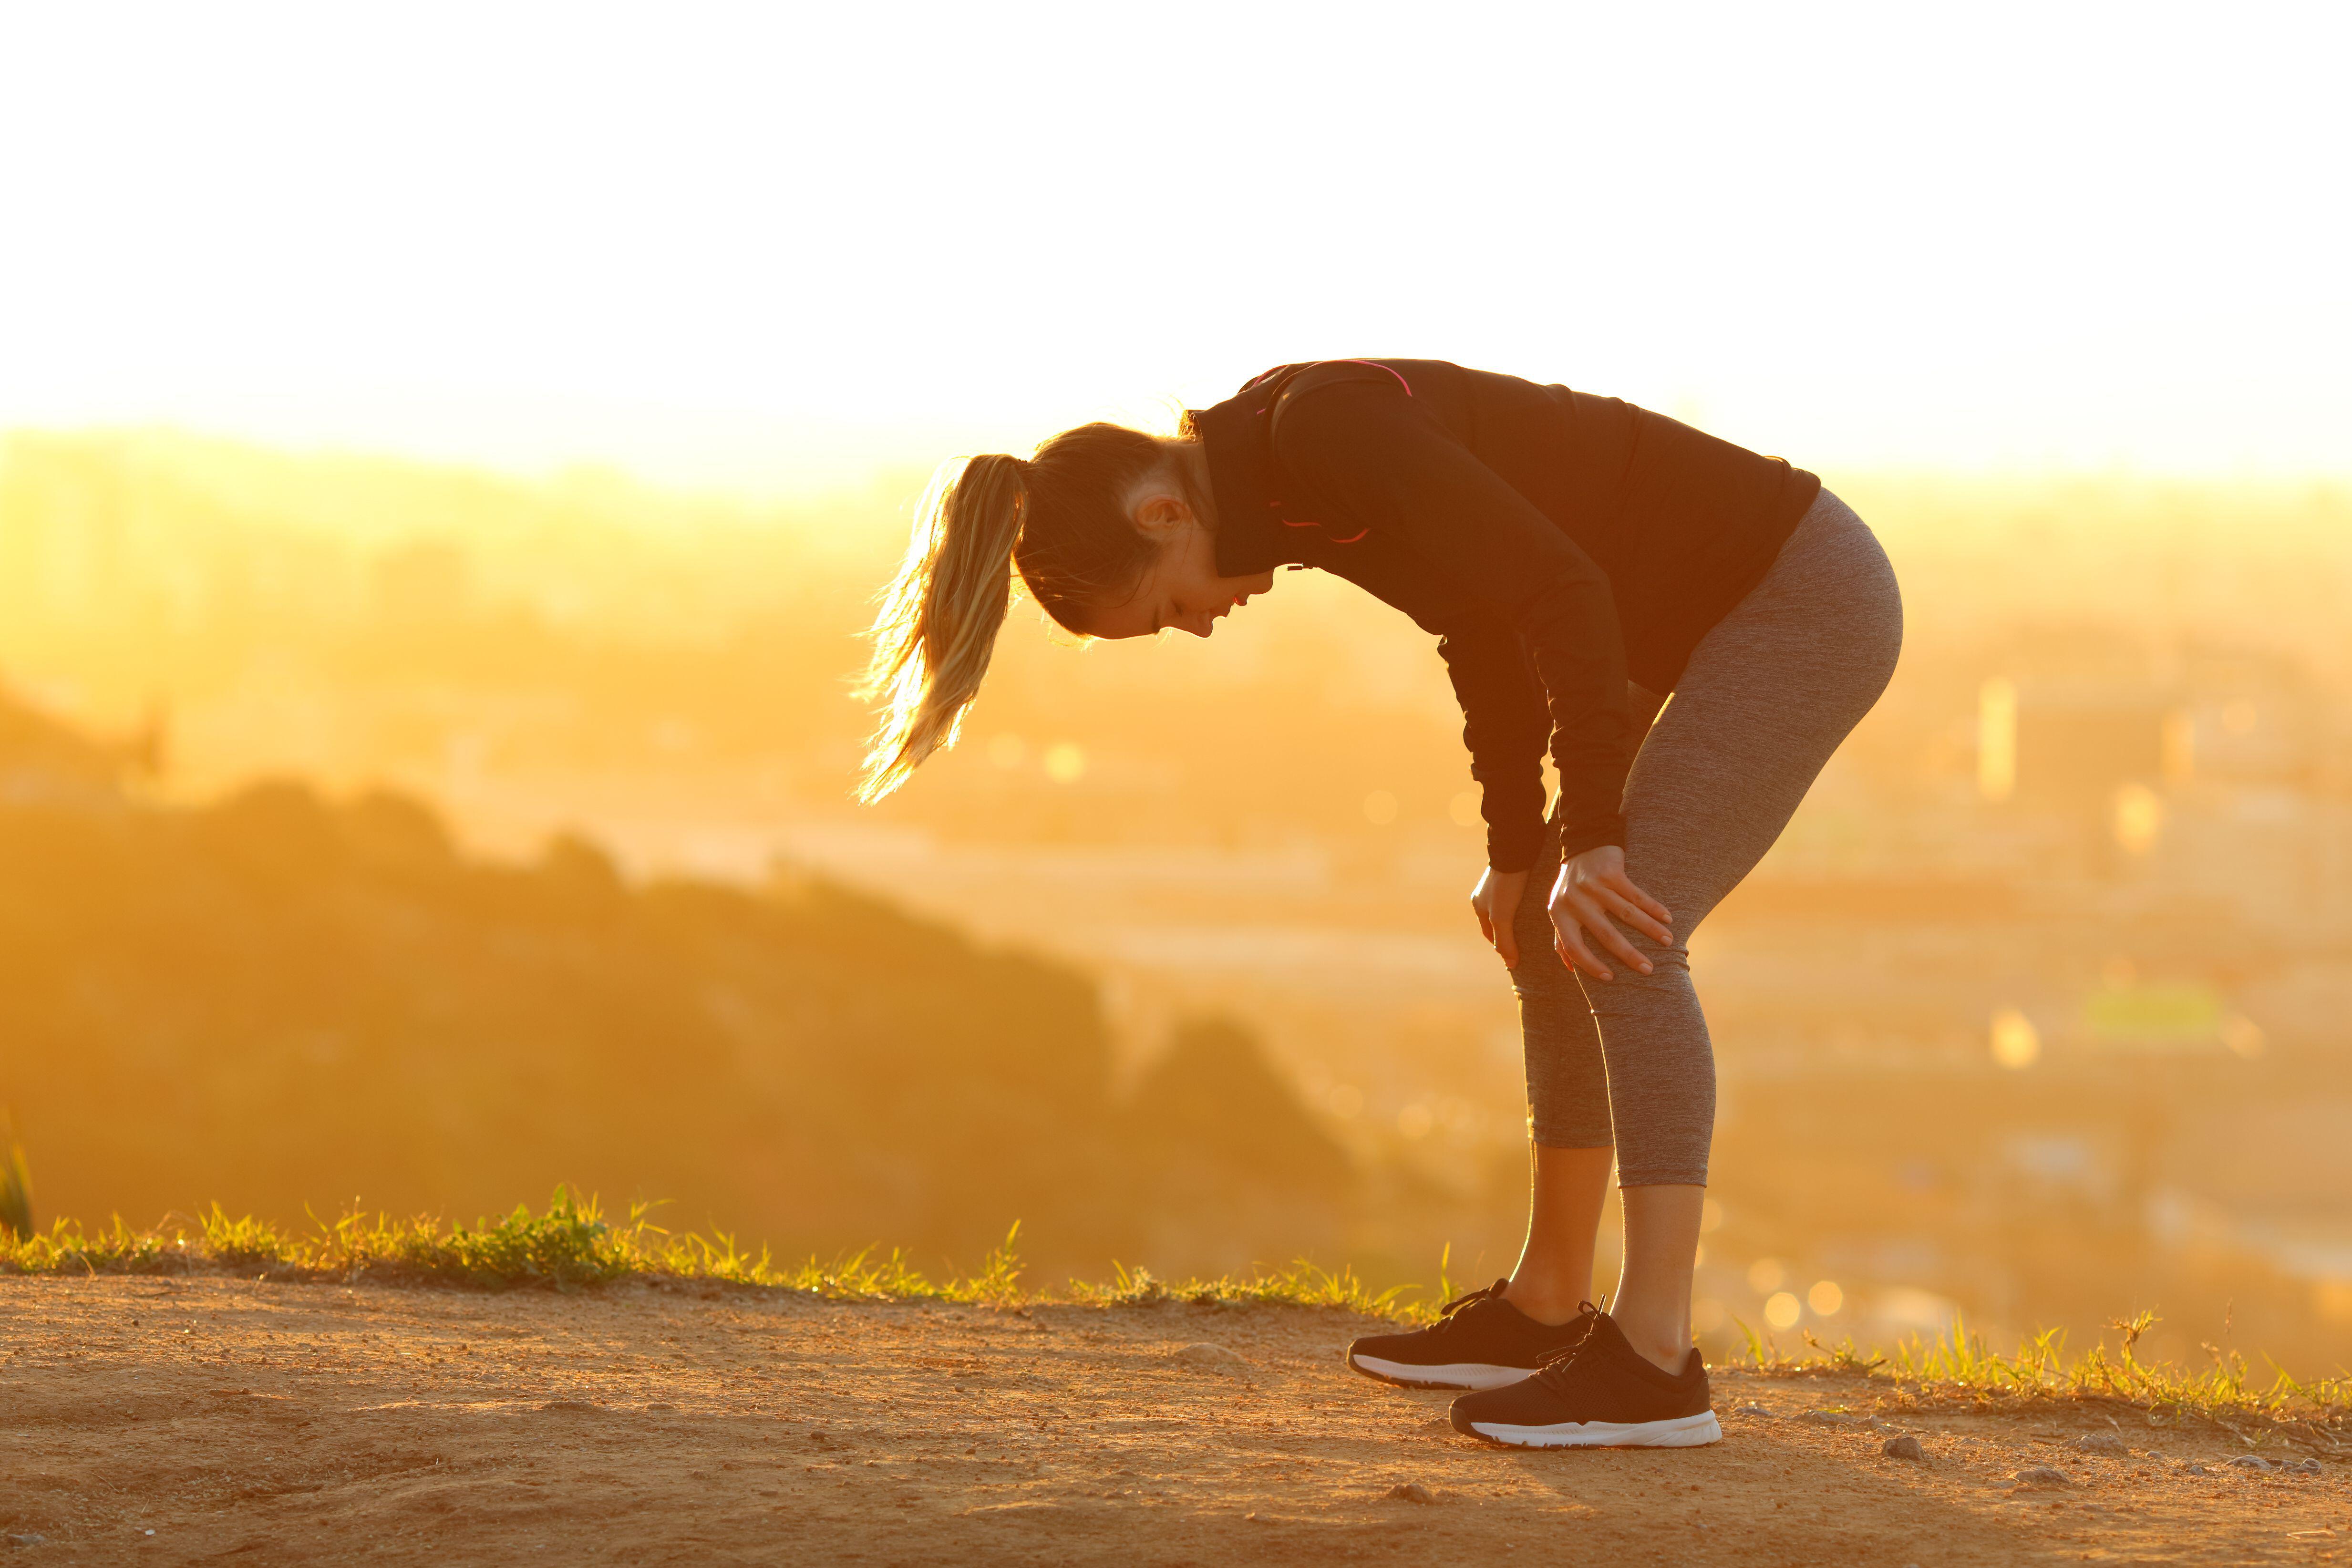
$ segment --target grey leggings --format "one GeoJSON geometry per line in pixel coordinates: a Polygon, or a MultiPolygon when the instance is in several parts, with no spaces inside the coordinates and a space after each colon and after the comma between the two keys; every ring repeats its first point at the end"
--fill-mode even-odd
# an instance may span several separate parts
{"type": "Polygon", "coordinates": [[[1892,675],[1901,643],[1902,608],[1894,573],[1874,534],[1850,509],[1824,489],[1759,584],[1698,643],[1674,693],[1637,752],[1623,794],[1628,877],[1672,911],[1675,943],[1666,947],[1627,927],[1625,936],[1654,965],[1645,976],[1595,949],[1616,977],[1608,983],[1572,973],[1557,955],[1546,905],[1559,859],[1557,825],[1549,829],[1514,923],[1520,962],[1512,975],[1520,1002],[1532,1134],[1538,1145],[1565,1148],[1616,1147],[1620,1185],[1706,1183],[1714,1112],[1715,1074],[1710,1037],[1689,975],[1687,942],[1695,928],[1769,849],[1836,747],[1877,700],[1892,675]]]}

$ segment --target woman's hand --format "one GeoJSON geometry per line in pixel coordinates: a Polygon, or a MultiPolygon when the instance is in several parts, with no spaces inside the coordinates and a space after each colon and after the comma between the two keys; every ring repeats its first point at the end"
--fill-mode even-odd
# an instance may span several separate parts
{"type": "Polygon", "coordinates": [[[1508,969],[1517,967],[1517,954],[1513,927],[1516,914],[1525,892],[1528,872],[1501,872],[1489,868],[1483,873],[1471,896],[1471,904],[1484,936],[1493,945],[1508,969]]]}
{"type": "Polygon", "coordinates": [[[1605,844],[1582,852],[1563,863],[1547,905],[1556,935],[1556,949],[1566,965],[1607,982],[1614,975],[1591,950],[1586,936],[1643,974],[1652,973],[1652,966],[1616,927],[1620,921],[1664,945],[1673,942],[1669,911],[1627,879],[1622,847],[1605,844]]]}

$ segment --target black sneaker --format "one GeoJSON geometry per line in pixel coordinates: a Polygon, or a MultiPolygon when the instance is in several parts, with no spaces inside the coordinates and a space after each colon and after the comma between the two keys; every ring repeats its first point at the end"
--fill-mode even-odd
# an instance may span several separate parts
{"type": "Polygon", "coordinates": [[[1498,1279],[1494,1285],[1448,1302],[1440,1321],[1412,1332],[1360,1337],[1346,1352],[1349,1365],[1365,1375],[1407,1387],[1490,1389],[1526,1379],[1549,1360],[1575,1347],[1597,1311],[1588,1304],[1576,1319],[1559,1326],[1538,1323],[1503,1298],[1507,1279],[1498,1279]]]}
{"type": "Polygon", "coordinates": [[[1608,1314],[1595,1312],[1580,1344],[1522,1382],[1463,1395],[1453,1402],[1449,1416],[1456,1431],[1498,1443],[1524,1447],[1696,1447],[1721,1440],[1703,1359],[1694,1346],[1680,1373],[1665,1373],[1633,1349],[1608,1314]]]}

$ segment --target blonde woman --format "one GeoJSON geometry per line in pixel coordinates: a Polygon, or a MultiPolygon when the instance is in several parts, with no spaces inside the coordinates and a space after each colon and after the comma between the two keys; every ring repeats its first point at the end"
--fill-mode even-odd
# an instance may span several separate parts
{"type": "Polygon", "coordinates": [[[1428,1330],[1358,1340],[1347,1355],[1355,1370],[1400,1384],[1460,1388],[1452,1420],[1462,1432],[1520,1446],[1698,1446],[1720,1437],[1689,1312],[1716,1094],[1711,1043],[1687,967],[1690,933],[1773,844],[1827,759],[1885,688],[1900,648],[1902,613],[1894,574],[1872,531],[1811,475],[1621,401],[1438,361],[1333,360],[1277,367],[1164,438],[1100,423],[1055,436],[1031,458],[980,456],[937,481],[877,623],[869,690],[884,706],[861,794],[878,799],[953,735],[986,670],[1015,573],[1049,616],[1076,635],[1130,638],[1178,628],[1202,637],[1293,565],[1339,573],[1435,634],[1458,698],[1487,830],[1487,864],[1469,900],[1480,929],[1508,968],[1520,1003],[1530,1109],[1532,1188],[1526,1247],[1511,1276],[1456,1302],[1428,1330]],[[1622,1193],[1624,1264],[1607,1312],[1589,1302],[1599,1216],[1612,1169],[1622,1193]],[[1560,784],[1548,814],[1541,765],[1548,750],[1560,784]]]}

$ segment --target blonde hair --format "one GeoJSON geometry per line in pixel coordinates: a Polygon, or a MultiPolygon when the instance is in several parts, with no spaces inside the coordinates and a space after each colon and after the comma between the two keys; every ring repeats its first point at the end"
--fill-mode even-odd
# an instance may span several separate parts
{"type": "MultiPolygon", "coordinates": [[[[1013,570],[1044,610],[1065,628],[1082,636],[1087,606],[1138,582],[1159,546],[1137,528],[1125,509],[1128,493],[1169,461],[1169,448],[1159,437],[1121,426],[1098,422],[1066,431],[1042,445],[1030,461],[996,453],[943,464],[925,491],[905,557],[868,633],[875,650],[857,695],[881,707],[855,796],[871,804],[896,790],[932,752],[952,744],[990,664],[996,637],[1009,610],[1013,570]]],[[[1211,515],[1181,463],[1178,477],[1200,516],[1211,515]]]]}

